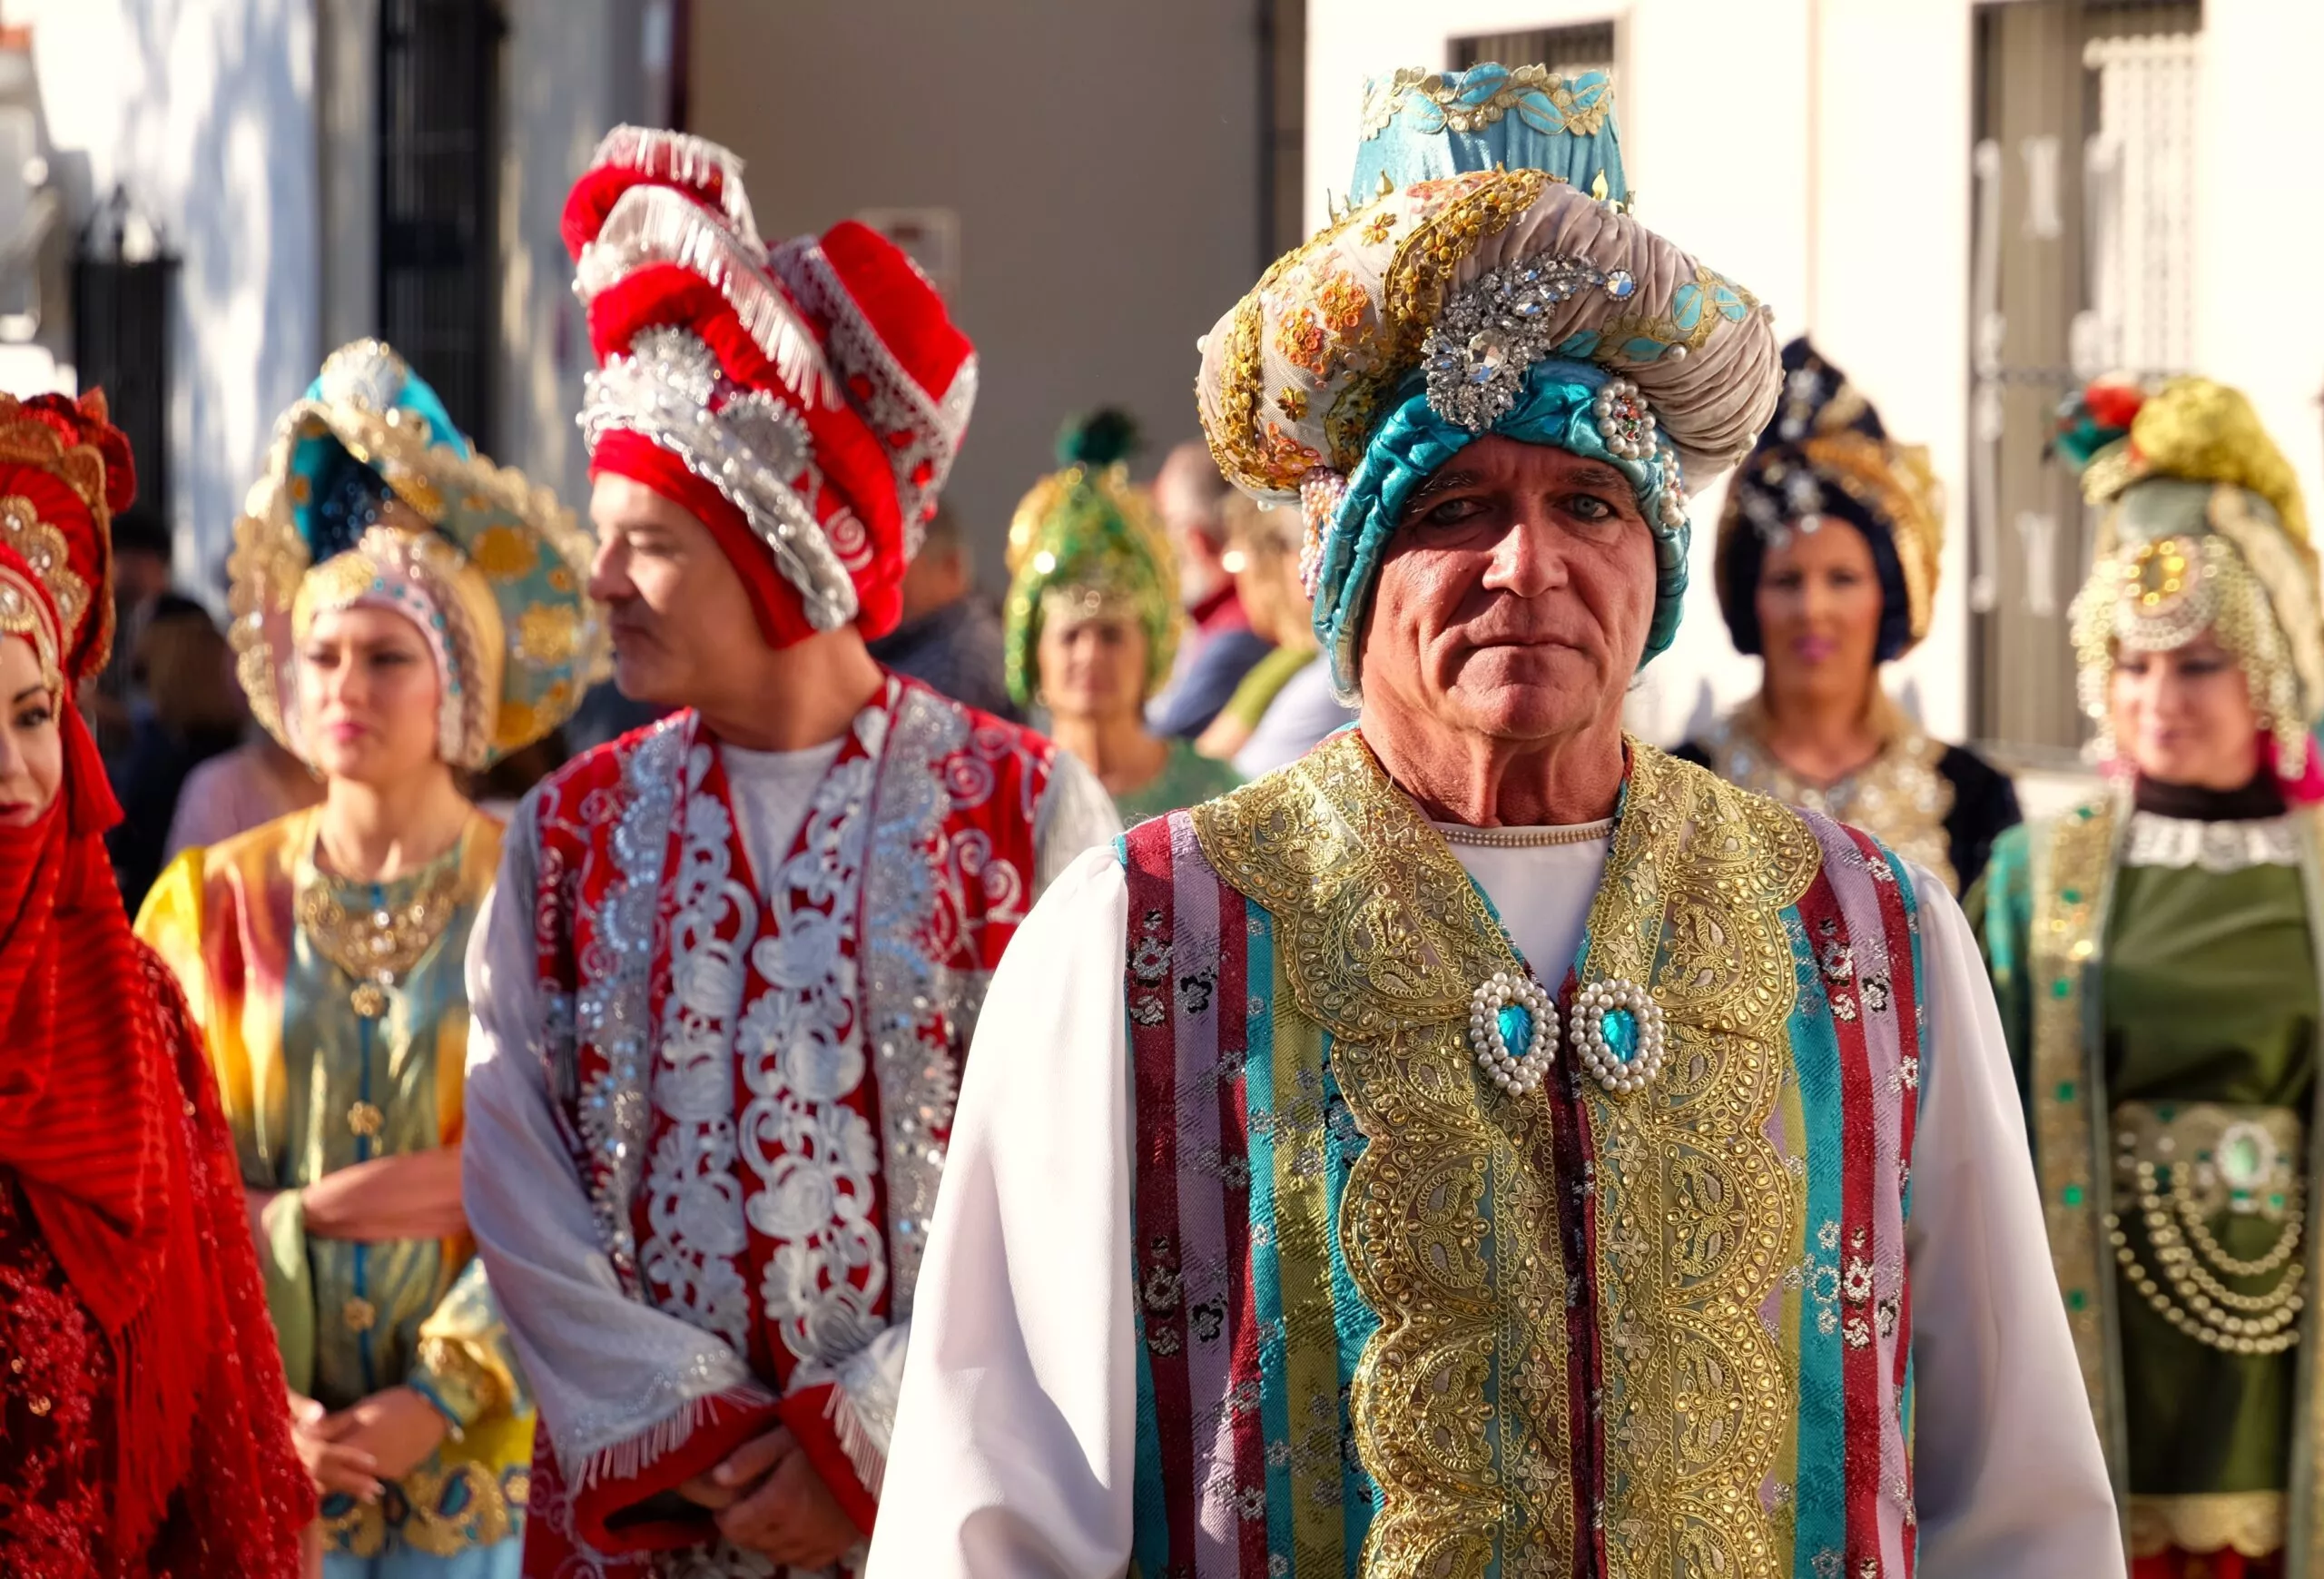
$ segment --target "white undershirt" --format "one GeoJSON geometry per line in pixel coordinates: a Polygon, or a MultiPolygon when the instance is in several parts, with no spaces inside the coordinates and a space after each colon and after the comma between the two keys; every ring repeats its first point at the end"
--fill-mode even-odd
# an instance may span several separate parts
{"type": "Polygon", "coordinates": [[[762,891],[786,855],[804,820],[812,794],[835,760],[844,737],[803,749],[778,752],[750,750],[722,741],[718,745],[739,832],[754,877],[762,891]]]}
{"type": "Polygon", "coordinates": [[[1550,994],[1555,997],[1579,951],[1588,917],[1610,849],[1611,825],[1607,822],[1571,830],[1549,827],[1490,831],[1498,836],[1543,836],[1544,843],[1491,844],[1464,842],[1463,835],[1478,832],[1438,824],[1450,841],[1452,852],[1492,903],[1521,955],[1550,994]],[[1562,842],[1570,834],[1592,828],[1604,829],[1595,836],[1562,842]]]}

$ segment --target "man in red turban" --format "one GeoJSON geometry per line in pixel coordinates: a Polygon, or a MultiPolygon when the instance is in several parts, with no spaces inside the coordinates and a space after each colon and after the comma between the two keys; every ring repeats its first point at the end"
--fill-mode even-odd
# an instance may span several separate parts
{"type": "Polygon", "coordinates": [[[591,449],[599,544],[589,590],[609,605],[620,689],[677,713],[576,760],[524,804],[470,955],[471,1036],[466,1163],[468,1212],[541,1408],[526,1572],[694,1573],[714,1548],[723,1572],[852,1565],[872,1526],[920,1264],[965,1051],[990,970],[1050,874],[1117,826],[1101,788],[1046,741],[881,669],[864,646],[896,623],[900,586],[962,436],[976,383],[973,349],[907,258],[860,223],[769,248],[759,238],[734,155],[695,137],[623,127],[610,134],[569,198],[565,222],[598,362],[580,419],[591,449]]]}

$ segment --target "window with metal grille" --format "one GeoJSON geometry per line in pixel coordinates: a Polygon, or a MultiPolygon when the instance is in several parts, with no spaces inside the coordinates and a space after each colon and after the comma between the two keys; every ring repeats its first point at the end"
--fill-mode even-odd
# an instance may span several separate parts
{"type": "Polygon", "coordinates": [[[502,42],[507,25],[497,0],[380,0],[379,16],[379,321],[380,332],[437,390],[455,421],[487,452],[493,448],[493,371],[498,350],[499,224],[496,179],[502,42]]]}
{"type": "Polygon", "coordinates": [[[1480,64],[1495,63],[1513,68],[1534,64],[1571,77],[1590,71],[1614,72],[1616,60],[1616,25],[1610,21],[1511,33],[1455,37],[1450,41],[1450,66],[1460,71],[1480,64]]]}
{"type": "Polygon", "coordinates": [[[2070,472],[2044,457],[2057,404],[2090,377],[2119,370],[2148,380],[2186,370],[2191,355],[2195,107],[2201,19],[2200,4],[2179,0],[2014,0],[1977,7],[1974,95],[1970,449],[1968,487],[1973,731],[2021,761],[2067,760],[2087,734],[2077,706],[2065,609],[2088,566],[2093,524],[2070,472]]]}

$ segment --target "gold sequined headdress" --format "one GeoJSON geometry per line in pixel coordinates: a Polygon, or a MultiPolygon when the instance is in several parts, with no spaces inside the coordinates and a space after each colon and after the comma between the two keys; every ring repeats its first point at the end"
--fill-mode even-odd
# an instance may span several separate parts
{"type": "Polygon", "coordinates": [[[409,617],[429,645],[443,686],[438,740],[443,759],[460,768],[480,768],[555,729],[608,668],[608,630],[586,592],[591,541],[553,494],[474,452],[430,389],[387,346],[371,340],[335,351],[307,394],[281,418],[270,459],[237,525],[230,591],[240,676],[260,722],[292,753],[312,759],[298,705],[297,645],[319,614],[359,604],[389,607],[409,617]]]}
{"type": "Polygon", "coordinates": [[[1031,706],[1039,688],[1038,649],[1041,627],[1049,618],[1088,618],[1116,614],[1134,620],[1147,639],[1145,695],[1150,697],[1170,673],[1182,619],[1174,558],[1149,496],[1128,479],[1127,459],[1137,442],[1135,426],[1125,414],[1108,410],[1069,427],[1059,443],[1063,469],[1041,479],[1023,498],[1011,522],[1006,559],[1012,579],[1005,610],[1005,677],[1012,697],[1021,706],[1031,706]]]}
{"type": "Polygon", "coordinates": [[[2273,737],[2279,774],[2297,779],[2308,767],[2311,729],[2324,710],[2324,619],[2320,619],[2317,559],[2296,478],[2242,392],[2204,378],[2176,378],[2147,398],[2116,381],[2093,385],[2061,414],[2057,451],[2082,465],[2085,498],[2102,509],[2093,568],[2073,607],[2081,705],[2099,729],[2093,751],[2112,755],[2108,692],[2117,650],[2170,651],[2208,630],[2236,657],[2247,678],[2252,705],[2273,737]]]}

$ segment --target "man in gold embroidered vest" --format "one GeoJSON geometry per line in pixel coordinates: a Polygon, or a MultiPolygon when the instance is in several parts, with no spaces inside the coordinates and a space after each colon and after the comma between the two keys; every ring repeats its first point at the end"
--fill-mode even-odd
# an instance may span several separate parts
{"type": "Polygon", "coordinates": [[[913,1516],[881,1525],[872,1577],[1498,1575],[1692,1579],[2120,1579],[2118,1524],[2049,1272],[2011,1076],[1973,940],[1945,886],[1860,833],[1778,806],[1621,735],[1622,693],[1677,624],[1689,542],[1681,477],[1733,463],[1771,410],[1778,359],[1764,309],[1627,215],[1604,79],[1484,67],[1377,84],[1354,190],[1379,192],[1285,259],[1207,337],[1198,396],[1213,451],[1239,488],[1305,506],[1319,641],[1361,720],[1292,766],[1082,858],[1031,914],[988,995],[923,1278],[885,1495],[913,1516]]]}

